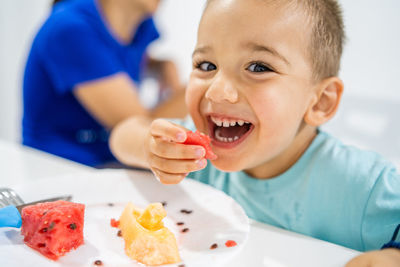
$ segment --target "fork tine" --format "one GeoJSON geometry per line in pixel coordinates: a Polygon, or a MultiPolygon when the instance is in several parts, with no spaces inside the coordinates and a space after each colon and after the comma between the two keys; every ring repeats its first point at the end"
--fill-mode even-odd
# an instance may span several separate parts
{"type": "Polygon", "coordinates": [[[14,190],[10,189],[9,188],[9,193],[13,196],[15,201],[16,201],[16,205],[20,205],[25,203],[24,202],[21,198],[14,190]]]}
{"type": "Polygon", "coordinates": [[[7,192],[6,194],[5,191],[0,191],[0,198],[3,206],[6,206],[11,205],[9,200],[7,192]]]}
{"type": "Polygon", "coordinates": [[[16,206],[19,205],[23,204],[24,202],[16,193],[15,191],[9,188],[0,188],[0,202],[1,202],[3,206],[14,205],[16,206]]]}
{"type": "Polygon", "coordinates": [[[8,203],[2,194],[2,192],[0,192],[0,203],[1,207],[9,206],[8,205],[7,203],[8,203]]]}

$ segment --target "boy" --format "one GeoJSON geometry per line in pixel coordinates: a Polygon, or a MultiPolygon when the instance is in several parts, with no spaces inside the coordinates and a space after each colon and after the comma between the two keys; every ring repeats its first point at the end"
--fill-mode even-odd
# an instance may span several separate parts
{"type": "MultiPolygon", "coordinates": [[[[131,118],[115,128],[111,138],[111,148],[118,159],[126,164],[150,168],[163,184],[178,183],[187,176],[212,185],[224,191],[241,204],[251,218],[362,251],[378,249],[389,239],[400,220],[400,178],[394,167],[376,154],[345,146],[332,136],[320,131],[318,127],[333,117],[338,107],[344,86],[338,75],[344,32],[340,9],[335,0],[213,0],[208,2],[199,26],[197,44],[193,54],[193,69],[187,90],[186,101],[194,126],[191,121],[176,123],[159,119],[151,123],[143,118],[131,118]],[[212,140],[211,146],[218,158],[207,165],[203,147],[180,144],[186,140],[186,129],[196,129],[209,135],[212,140]]],[[[384,250],[367,253],[352,261],[348,266],[366,266],[365,262],[374,263],[378,266],[400,266],[400,250],[392,247],[384,250]]]]}

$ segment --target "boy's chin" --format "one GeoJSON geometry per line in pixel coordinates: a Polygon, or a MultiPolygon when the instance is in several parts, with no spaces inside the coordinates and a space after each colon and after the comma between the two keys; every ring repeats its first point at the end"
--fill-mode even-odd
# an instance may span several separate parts
{"type": "Polygon", "coordinates": [[[215,166],[215,168],[221,171],[228,172],[237,172],[242,170],[242,168],[240,168],[240,165],[233,163],[231,162],[233,161],[225,161],[218,159],[210,162],[215,166]]]}

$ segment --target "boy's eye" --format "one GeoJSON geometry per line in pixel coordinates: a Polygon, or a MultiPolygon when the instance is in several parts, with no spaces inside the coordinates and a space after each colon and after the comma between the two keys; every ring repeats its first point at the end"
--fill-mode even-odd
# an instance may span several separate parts
{"type": "Polygon", "coordinates": [[[263,64],[259,63],[252,63],[247,69],[252,72],[269,72],[273,71],[272,69],[268,67],[263,64]]]}
{"type": "Polygon", "coordinates": [[[198,64],[197,67],[198,68],[203,71],[211,71],[216,70],[216,66],[213,64],[209,62],[202,62],[198,64]]]}

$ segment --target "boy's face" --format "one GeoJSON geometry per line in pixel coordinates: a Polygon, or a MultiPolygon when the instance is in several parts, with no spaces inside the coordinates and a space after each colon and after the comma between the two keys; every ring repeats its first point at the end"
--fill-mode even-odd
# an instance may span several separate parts
{"type": "Polygon", "coordinates": [[[300,132],[304,125],[303,118],[313,95],[313,89],[311,65],[307,57],[308,40],[309,34],[303,15],[284,7],[268,3],[264,0],[213,0],[205,12],[199,27],[197,44],[193,56],[193,68],[186,95],[186,101],[191,115],[198,129],[212,137],[212,148],[219,158],[212,163],[218,168],[225,171],[246,170],[249,174],[260,178],[265,177],[265,170],[272,168],[284,170],[291,157],[299,156],[299,148],[304,140],[300,132]]]}

